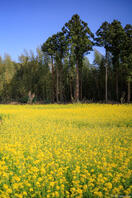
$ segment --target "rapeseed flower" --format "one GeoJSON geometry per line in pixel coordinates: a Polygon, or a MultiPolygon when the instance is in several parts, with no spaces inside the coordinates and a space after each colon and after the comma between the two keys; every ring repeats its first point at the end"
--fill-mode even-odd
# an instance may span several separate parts
{"type": "Polygon", "coordinates": [[[132,114],[132,105],[120,105],[78,104],[76,105],[27,105],[23,106],[19,105],[15,106],[9,105],[0,105],[0,113],[4,116],[3,121],[0,127],[0,198],[21,197],[74,197],[82,198],[85,197],[105,197],[125,195],[126,196],[130,196],[132,191],[131,180],[131,151],[132,153],[131,129],[130,125],[132,114]]]}

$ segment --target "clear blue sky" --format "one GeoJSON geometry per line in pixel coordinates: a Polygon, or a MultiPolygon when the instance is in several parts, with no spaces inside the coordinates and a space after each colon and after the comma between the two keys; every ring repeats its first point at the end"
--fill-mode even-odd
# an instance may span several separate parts
{"type": "MultiPolygon", "coordinates": [[[[132,24],[132,0],[0,0],[0,54],[3,58],[5,52],[6,53],[10,54],[13,60],[18,61],[17,57],[26,49],[27,51],[31,50],[36,51],[36,47],[40,45],[51,35],[60,31],[63,26],[67,21],[71,19],[72,15],[76,13],[80,15],[81,19],[88,23],[88,26],[94,34],[99,27],[100,27],[101,23],[105,21],[112,22],[114,18],[120,21],[124,27],[127,24],[132,24]]],[[[92,55],[89,55],[90,63],[92,60],[92,55]]],[[[104,49],[101,49],[102,54],[104,49]]]]}

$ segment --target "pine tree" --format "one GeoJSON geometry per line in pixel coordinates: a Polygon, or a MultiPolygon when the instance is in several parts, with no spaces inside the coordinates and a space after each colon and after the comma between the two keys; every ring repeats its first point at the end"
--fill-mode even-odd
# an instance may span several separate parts
{"type": "Polygon", "coordinates": [[[67,39],[68,39],[69,43],[69,48],[70,52],[72,48],[73,51],[73,54],[75,58],[76,64],[76,92],[75,97],[76,101],[79,101],[80,96],[79,89],[79,84],[80,78],[79,74],[82,66],[82,62],[84,54],[85,54],[91,50],[92,50],[93,43],[91,40],[92,37],[93,39],[93,35],[92,33],[88,27],[87,23],[86,23],[80,19],[79,15],[76,14],[72,16],[71,20],[68,21],[62,29],[65,34],[67,39]]]}

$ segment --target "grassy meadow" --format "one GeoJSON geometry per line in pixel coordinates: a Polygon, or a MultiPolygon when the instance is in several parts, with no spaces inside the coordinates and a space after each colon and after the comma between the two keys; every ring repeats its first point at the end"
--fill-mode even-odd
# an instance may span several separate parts
{"type": "Polygon", "coordinates": [[[132,157],[131,153],[132,149],[132,105],[112,105],[90,104],[71,104],[67,105],[0,105],[0,192],[0,198],[29,198],[31,197],[38,198],[42,197],[47,198],[57,197],[62,198],[75,197],[79,198],[106,197],[115,197],[124,196],[128,197],[132,195],[132,157]]]}

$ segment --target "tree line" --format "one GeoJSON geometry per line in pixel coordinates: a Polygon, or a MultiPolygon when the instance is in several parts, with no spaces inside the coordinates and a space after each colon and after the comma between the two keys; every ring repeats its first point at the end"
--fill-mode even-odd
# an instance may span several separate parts
{"type": "Polygon", "coordinates": [[[131,89],[132,73],[132,24],[127,24],[124,28],[119,20],[114,20],[110,24],[106,21],[102,23],[102,24],[95,34],[92,33],[87,23],[80,19],[79,15],[75,14],[62,28],[62,30],[51,36],[43,43],[41,47],[36,50],[37,52],[35,56],[31,50],[30,52],[24,51],[24,53],[19,56],[19,62],[13,62],[8,54],[6,54],[3,60],[0,56],[0,102],[5,103],[15,101],[23,103],[30,103],[39,101],[45,103],[59,103],[76,102],[80,101],[87,102],[91,101],[94,102],[103,102],[114,101],[123,103],[124,102],[130,102],[132,95],[131,89]],[[86,55],[94,49],[94,60],[91,65],[86,55]],[[96,46],[104,47],[105,51],[105,56],[96,50],[96,46]]]}

